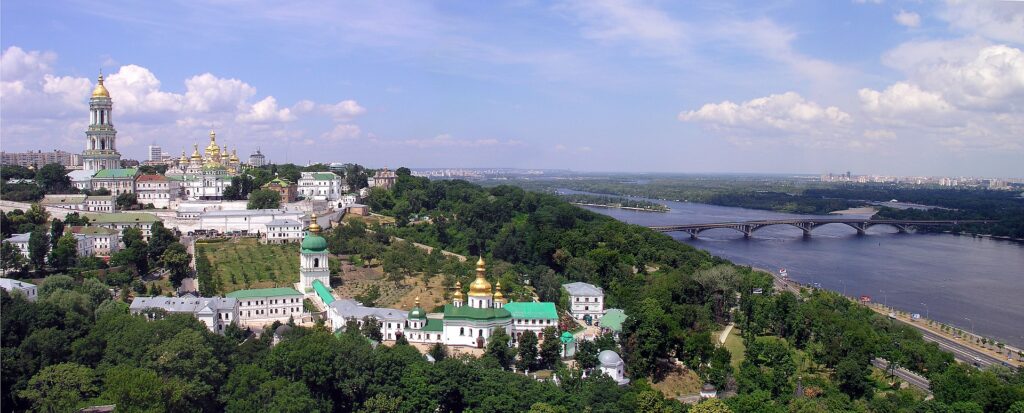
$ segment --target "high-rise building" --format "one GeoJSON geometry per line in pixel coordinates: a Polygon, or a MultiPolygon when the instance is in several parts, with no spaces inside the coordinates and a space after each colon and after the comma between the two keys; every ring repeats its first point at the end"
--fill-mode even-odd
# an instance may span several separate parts
{"type": "Polygon", "coordinates": [[[146,148],[148,148],[148,161],[164,161],[164,158],[161,147],[156,145],[150,145],[146,148]]]}
{"type": "Polygon", "coordinates": [[[77,169],[81,161],[79,155],[59,150],[55,150],[51,152],[33,151],[17,153],[7,152],[0,152],[0,164],[7,165],[16,165],[26,167],[41,167],[47,164],[54,163],[58,163],[69,169],[77,169]]]}
{"type": "Polygon", "coordinates": [[[260,152],[259,147],[256,152],[250,155],[249,162],[251,166],[256,167],[260,167],[266,165],[266,159],[264,155],[260,152]]]}
{"type": "Polygon", "coordinates": [[[113,126],[112,119],[112,101],[108,92],[103,83],[103,77],[101,73],[98,78],[98,83],[92,93],[89,104],[90,108],[90,123],[86,132],[86,147],[82,154],[83,170],[92,171],[103,169],[115,169],[120,168],[121,155],[116,148],[116,131],[113,126]]]}

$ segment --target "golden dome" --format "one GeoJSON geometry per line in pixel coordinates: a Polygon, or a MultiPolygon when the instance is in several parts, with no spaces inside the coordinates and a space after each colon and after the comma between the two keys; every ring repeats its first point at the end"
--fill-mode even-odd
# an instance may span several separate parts
{"type": "Polygon", "coordinates": [[[317,223],[317,216],[314,212],[311,216],[310,221],[311,222],[308,228],[308,231],[314,234],[318,234],[321,230],[321,226],[317,223]]]}
{"type": "Polygon", "coordinates": [[[185,154],[185,151],[182,151],[181,158],[180,156],[179,163],[187,163],[189,159],[185,154]]]}
{"type": "Polygon", "coordinates": [[[457,281],[455,285],[455,291],[452,298],[461,300],[463,296],[462,290],[462,286],[460,281],[457,281]]]}
{"type": "Polygon", "coordinates": [[[194,143],[194,151],[191,156],[192,161],[193,160],[201,160],[202,158],[200,153],[198,149],[198,145],[194,143]]]}
{"type": "Polygon", "coordinates": [[[210,143],[205,149],[206,156],[215,161],[219,159],[219,155],[220,149],[215,140],[216,136],[215,132],[211,129],[210,136],[210,143]]]}
{"type": "Polygon", "coordinates": [[[486,274],[485,263],[482,257],[477,261],[476,275],[476,279],[471,283],[470,288],[469,296],[474,297],[486,297],[491,296],[491,284],[486,280],[485,275],[486,274]]]}
{"type": "Polygon", "coordinates": [[[239,158],[237,157],[236,150],[232,150],[232,153],[230,157],[230,161],[233,162],[239,162],[239,158]]]}
{"type": "Polygon", "coordinates": [[[92,97],[100,97],[109,98],[110,96],[108,91],[104,85],[104,79],[102,73],[98,77],[98,82],[92,93],[92,97]]]}
{"type": "Polygon", "coordinates": [[[495,285],[495,289],[494,298],[496,300],[500,300],[504,298],[502,293],[501,290],[501,285],[499,280],[495,285]]]}

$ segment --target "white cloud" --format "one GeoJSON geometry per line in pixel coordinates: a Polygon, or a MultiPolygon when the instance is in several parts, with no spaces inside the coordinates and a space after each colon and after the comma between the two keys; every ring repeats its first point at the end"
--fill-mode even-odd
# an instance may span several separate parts
{"type": "Polygon", "coordinates": [[[333,104],[321,104],[320,109],[330,116],[337,120],[347,120],[363,114],[366,110],[355,101],[353,100],[346,100],[333,104]]]}
{"type": "Polygon", "coordinates": [[[966,32],[980,35],[994,40],[1024,44],[1024,2],[1016,1],[965,0],[947,0],[944,9],[938,15],[949,22],[952,27],[966,32]]]}
{"type": "Polygon", "coordinates": [[[770,130],[794,132],[812,132],[821,126],[839,126],[851,122],[851,116],[834,106],[824,107],[805,99],[794,91],[755,99],[737,104],[730,101],[705,104],[698,110],[681,112],[677,118],[682,121],[706,123],[714,128],[757,130],[770,130]]]}
{"type": "Polygon", "coordinates": [[[687,30],[686,25],[674,19],[657,8],[642,4],[636,1],[597,0],[571,1],[565,6],[576,14],[582,26],[582,33],[584,37],[604,42],[618,42],[623,41],[638,42],[653,50],[668,52],[676,51],[686,37],[687,30]]]}
{"type": "Polygon", "coordinates": [[[865,88],[861,89],[858,93],[864,108],[867,112],[883,116],[894,117],[910,114],[938,115],[952,110],[951,106],[939,94],[922,90],[918,86],[900,81],[881,92],[865,88]]]}
{"type": "Polygon", "coordinates": [[[241,113],[235,118],[240,122],[256,123],[279,122],[289,122],[295,120],[295,117],[288,108],[278,109],[276,100],[273,96],[269,96],[252,105],[247,113],[241,113]]]}
{"type": "MultiPolygon", "coordinates": [[[[161,83],[153,73],[146,68],[134,64],[122,66],[118,72],[108,75],[104,83],[115,102],[117,112],[125,114],[171,112],[177,112],[181,110],[183,97],[177,94],[161,91],[161,83]]],[[[80,95],[79,99],[84,99],[80,95]]]]}
{"type": "Polygon", "coordinates": [[[916,13],[912,12],[908,12],[904,10],[900,10],[898,13],[893,16],[894,20],[899,24],[911,28],[916,28],[920,26],[921,21],[920,16],[916,13]]]}
{"type": "Polygon", "coordinates": [[[238,110],[247,100],[256,94],[255,88],[237,79],[225,79],[219,78],[209,73],[205,73],[185,80],[186,90],[185,101],[190,109],[197,112],[226,112],[238,110]]]}
{"type": "Polygon", "coordinates": [[[321,136],[321,139],[331,141],[343,141],[358,138],[361,134],[361,130],[358,126],[350,124],[337,124],[332,130],[325,133],[321,136]]]}

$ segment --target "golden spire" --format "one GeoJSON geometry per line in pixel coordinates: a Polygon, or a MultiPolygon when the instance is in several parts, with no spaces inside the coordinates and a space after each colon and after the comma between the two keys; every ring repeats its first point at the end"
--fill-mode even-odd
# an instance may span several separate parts
{"type": "Polygon", "coordinates": [[[205,149],[205,154],[210,161],[214,163],[218,162],[220,159],[219,153],[220,151],[219,147],[216,143],[216,136],[215,132],[211,128],[210,135],[210,141],[209,145],[205,149]]]}
{"type": "Polygon", "coordinates": [[[194,151],[191,156],[192,161],[193,160],[201,160],[202,158],[200,153],[198,149],[198,145],[194,143],[194,151]]]}
{"type": "Polygon", "coordinates": [[[420,298],[418,295],[415,299],[415,306],[418,307],[420,306],[420,298]]]}
{"type": "Polygon", "coordinates": [[[233,162],[239,162],[239,158],[237,156],[236,150],[233,149],[230,157],[230,161],[233,162]]]}
{"type": "Polygon", "coordinates": [[[179,160],[179,163],[182,164],[187,163],[189,159],[186,155],[184,149],[179,160]]]}
{"type": "Polygon", "coordinates": [[[315,235],[318,235],[321,230],[321,226],[317,223],[317,216],[314,212],[311,216],[311,222],[308,228],[309,232],[315,235]]]}
{"type": "Polygon", "coordinates": [[[494,298],[496,300],[501,300],[504,298],[502,293],[501,290],[501,285],[499,280],[495,285],[495,289],[494,298]]]}
{"type": "Polygon", "coordinates": [[[453,299],[456,299],[461,300],[463,297],[461,281],[457,281],[455,285],[455,291],[453,295],[453,299]]]}
{"type": "Polygon", "coordinates": [[[476,274],[476,279],[471,283],[470,288],[469,296],[474,297],[485,297],[491,295],[491,285],[485,278],[486,272],[485,263],[481,255],[477,263],[476,274]]]}
{"type": "Polygon", "coordinates": [[[100,97],[109,98],[110,96],[107,90],[104,85],[104,78],[101,70],[98,78],[98,82],[92,93],[92,97],[100,97]]]}

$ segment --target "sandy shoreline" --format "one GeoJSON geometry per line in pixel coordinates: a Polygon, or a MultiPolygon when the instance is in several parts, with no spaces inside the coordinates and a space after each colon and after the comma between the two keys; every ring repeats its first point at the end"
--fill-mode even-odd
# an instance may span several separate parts
{"type": "Polygon", "coordinates": [[[851,208],[844,210],[830,212],[829,214],[840,215],[867,215],[872,216],[878,212],[878,208],[874,207],[858,207],[856,208],[851,208]]]}

